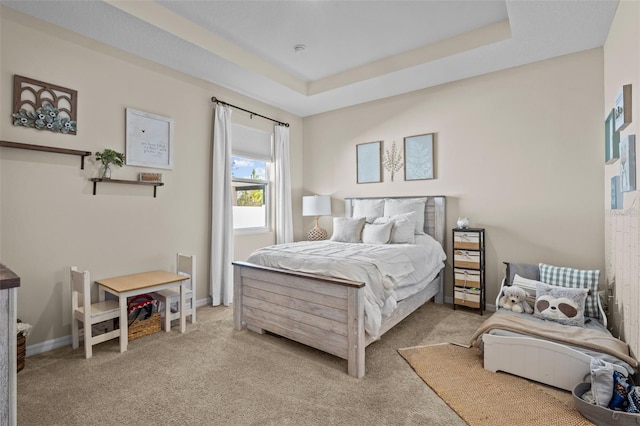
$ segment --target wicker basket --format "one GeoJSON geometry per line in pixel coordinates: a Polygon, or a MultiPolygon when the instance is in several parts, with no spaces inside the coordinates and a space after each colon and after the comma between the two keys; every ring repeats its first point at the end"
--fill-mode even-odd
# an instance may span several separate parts
{"type": "Polygon", "coordinates": [[[26,347],[26,337],[22,335],[17,338],[17,372],[21,371],[25,367],[26,347]]]}
{"type": "Polygon", "coordinates": [[[128,340],[131,341],[147,335],[155,333],[161,331],[161,314],[157,312],[151,315],[148,319],[144,320],[136,319],[128,328],[128,340]]]}

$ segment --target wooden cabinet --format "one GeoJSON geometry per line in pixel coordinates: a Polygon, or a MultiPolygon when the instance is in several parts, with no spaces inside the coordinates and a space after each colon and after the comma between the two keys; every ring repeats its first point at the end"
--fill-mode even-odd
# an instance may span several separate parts
{"type": "Polygon", "coordinates": [[[482,316],[485,307],[485,230],[482,228],[454,228],[452,232],[453,234],[453,258],[454,282],[453,307],[460,305],[475,309],[479,309],[482,316]]]}

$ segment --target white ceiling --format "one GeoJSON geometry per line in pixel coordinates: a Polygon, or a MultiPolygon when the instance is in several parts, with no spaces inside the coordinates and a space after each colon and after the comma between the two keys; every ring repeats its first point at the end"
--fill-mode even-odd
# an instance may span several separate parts
{"type": "Polygon", "coordinates": [[[0,0],[1,4],[185,73],[233,90],[300,116],[306,116],[420,89],[604,45],[617,6],[618,0],[568,0],[328,1],[224,1],[156,0],[14,1],[0,0]],[[298,43],[307,46],[301,55],[293,50],[298,43]]]}

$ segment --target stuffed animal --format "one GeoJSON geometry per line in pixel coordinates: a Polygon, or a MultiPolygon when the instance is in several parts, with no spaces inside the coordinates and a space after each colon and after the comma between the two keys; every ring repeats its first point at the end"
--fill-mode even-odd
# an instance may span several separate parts
{"type": "Polygon", "coordinates": [[[499,301],[499,307],[505,308],[517,313],[521,313],[524,312],[528,314],[533,313],[533,309],[527,301],[526,299],[527,295],[526,291],[520,287],[513,285],[511,286],[504,287],[502,296],[499,301]]]}

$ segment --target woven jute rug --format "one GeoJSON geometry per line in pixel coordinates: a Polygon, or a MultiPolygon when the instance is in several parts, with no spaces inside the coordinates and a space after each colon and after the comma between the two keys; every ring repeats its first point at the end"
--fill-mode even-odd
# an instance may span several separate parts
{"type": "Polygon", "coordinates": [[[470,426],[489,425],[514,425],[537,424],[566,426],[593,425],[574,408],[571,393],[529,381],[525,379],[504,373],[494,373],[483,369],[482,353],[476,348],[468,348],[451,344],[438,345],[399,349],[400,354],[431,389],[441,398],[470,426]]]}

